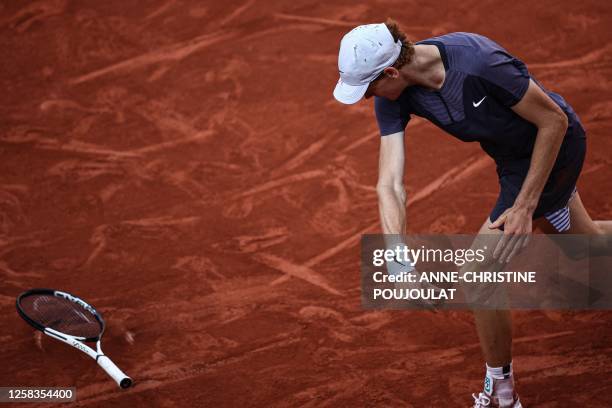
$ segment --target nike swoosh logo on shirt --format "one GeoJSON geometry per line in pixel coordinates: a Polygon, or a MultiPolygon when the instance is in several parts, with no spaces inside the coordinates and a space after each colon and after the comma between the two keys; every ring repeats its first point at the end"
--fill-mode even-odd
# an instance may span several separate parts
{"type": "Polygon", "coordinates": [[[473,106],[476,107],[480,106],[480,105],[486,98],[486,96],[484,97],[479,101],[477,102],[473,102],[473,106]]]}

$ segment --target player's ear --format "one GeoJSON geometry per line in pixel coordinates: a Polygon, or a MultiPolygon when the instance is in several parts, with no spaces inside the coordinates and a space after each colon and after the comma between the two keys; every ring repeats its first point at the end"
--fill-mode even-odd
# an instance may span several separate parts
{"type": "Polygon", "coordinates": [[[387,77],[394,78],[398,78],[399,76],[399,70],[393,67],[388,67],[383,70],[383,71],[387,77]]]}

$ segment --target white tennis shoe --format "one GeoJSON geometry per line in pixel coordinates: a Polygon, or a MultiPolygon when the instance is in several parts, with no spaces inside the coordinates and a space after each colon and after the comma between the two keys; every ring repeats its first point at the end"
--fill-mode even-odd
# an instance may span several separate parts
{"type": "Polygon", "coordinates": [[[494,379],[488,373],[485,377],[484,386],[484,390],[477,395],[472,393],[474,404],[473,408],[523,408],[518,396],[514,391],[514,380],[512,377],[505,379],[494,379]]]}
{"type": "Polygon", "coordinates": [[[477,395],[472,393],[472,397],[474,398],[474,404],[473,408],[523,408],[518,396],[516,394],[510,399],[505,399],[492,396],[486,394],[481,392],[477,395]]]}

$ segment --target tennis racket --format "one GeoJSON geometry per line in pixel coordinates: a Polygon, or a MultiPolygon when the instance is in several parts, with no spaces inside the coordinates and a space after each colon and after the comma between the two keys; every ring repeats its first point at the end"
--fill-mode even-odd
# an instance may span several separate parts
{"type": "Polygon", "coordinates": [[[129,388],[132,384],[132,379],[124,374],[101,350],[101,338],[105,329],[105,323],[100,313],[87,303],[81,299],[68,293],[49,289],[31,289],[19,295],[16,302],[17,311],[22,318],[33,327],[54,338],[72,346],[93,358],[121,388],[129,388]],[[96,342],[96,350],[88,346],[83,342],[96,342]]]}

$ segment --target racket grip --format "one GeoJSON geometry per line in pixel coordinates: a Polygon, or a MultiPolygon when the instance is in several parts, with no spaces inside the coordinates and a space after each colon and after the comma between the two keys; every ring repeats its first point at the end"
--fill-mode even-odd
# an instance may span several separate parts
{"type": "Polygon", "coordinates": [[[97,362],[116,383],[122,388],[129,388],[132,384],[132,379],[124,373],[105,355],[102,355],[97,358],[97,362]]]}

